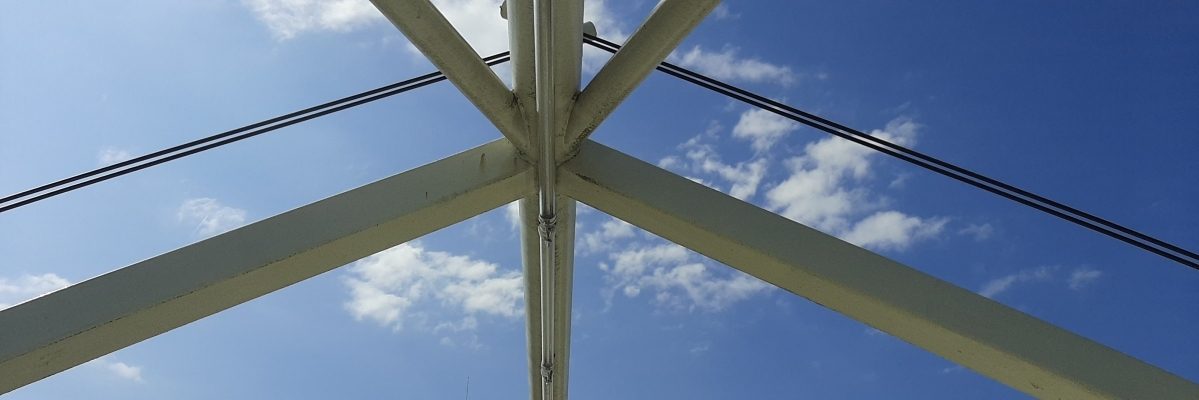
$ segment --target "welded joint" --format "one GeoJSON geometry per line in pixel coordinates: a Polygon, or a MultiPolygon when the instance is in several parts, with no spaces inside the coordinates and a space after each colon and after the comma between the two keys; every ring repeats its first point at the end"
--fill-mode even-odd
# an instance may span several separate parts
{"type": "Polygon", "coordinates": [[[552,384],[553,380],[553,363],[542,363],[540,370],[543,382],[544,385],[548,386],[552,384]]]}
{"type": "Polygon", "coordinates": [[[557,214],[551,215],[539,215],[538,220],[538,229],[539,235],[543,241],[552,243],[555,240],[553,239],[557,225],[557,214]]]}

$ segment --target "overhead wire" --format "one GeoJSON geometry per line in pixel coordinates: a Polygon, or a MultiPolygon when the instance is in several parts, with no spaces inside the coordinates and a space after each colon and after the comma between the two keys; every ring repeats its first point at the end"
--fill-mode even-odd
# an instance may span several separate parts
{"type": "MultiPolygon", "coordinates": [[[[171,147],[65,178],[0,198],[0,212],[4,212],[111,179],[170,161],[246,139],[319,117],[443,81],[447,79],[442,72],[437,71],[310,107],[171,147]]],[[[487,65],[493,66],[510,60],[510,53],[506,51],[482,59],[487,65]]]]}
{"type": "MultiPolygon", "coordinates": [[[[929,170],[1047,213],[1195,269],[1199,271],[1199,254],[1105,219],[1003,182],[846,126],[706,76],[668,62],[663,62],[656,66],[657,70],[778,115],[892,156],[929,170]]],[[[597,48],[615,54],[622,46],[593,35],[584,34],[584,42],[597,48]]]]}

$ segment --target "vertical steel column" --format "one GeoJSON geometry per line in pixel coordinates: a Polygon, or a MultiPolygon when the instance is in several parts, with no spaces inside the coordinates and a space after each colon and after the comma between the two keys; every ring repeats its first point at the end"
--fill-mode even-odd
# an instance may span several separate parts
{"type": "Polygon", "coordinates": [[[539,156],[537,168],[537,184],[539,205],[538,226],[540,241],[540,279],[541,296],[540,300],[541,338],[540,370],[542,380],[541,391],[543,400],[553,399],[553,378],[555,358],[554,350],[555,302],[554,290],[555,276],[555,256],[554,239],[557,220],[556,175],[557,164],[554,149],[555,108],[553,54],[554,39],[552,30],[553,22],[553,0],[536,0],[534,10],[536,95],[539,156]]]}

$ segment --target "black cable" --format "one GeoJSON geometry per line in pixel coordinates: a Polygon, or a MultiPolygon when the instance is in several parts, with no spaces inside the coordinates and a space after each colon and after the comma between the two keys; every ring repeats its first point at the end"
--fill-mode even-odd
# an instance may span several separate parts
{"type": "MultiPolygon", "coordinates": [[[[892,156],[1050,214],[1199,270],[1199,255],[1182,248],[1069,206],[938,159],[856,130],[826,119],[705,76],[664,61],[656,68],[660,71],[790,119],[892,156]]],[[[621,47],[617,44],[585,33],[585,42],[602,50],[614,53],[621,47]]]]}
{"type": "MultiPolygon", "coordinates": [[[[56,181],[14,194],[0,199],[0,213],[51,197],[97,183],[156,165],[262,134],[342,110],[378,100],[445,80],[445,76],[438,71],[297,111],[158,151],[56,181]]],[[[509,52],[503,52],[483,59],[487,65],[493,66],[510,60],[509,52]]]]}

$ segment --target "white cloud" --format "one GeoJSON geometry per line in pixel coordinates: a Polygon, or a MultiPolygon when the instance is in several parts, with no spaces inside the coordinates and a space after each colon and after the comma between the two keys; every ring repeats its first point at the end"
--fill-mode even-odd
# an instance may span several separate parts
{"type": "Polygon", "coordinates": [[[140,366],[134,366],[121,362],[108,362],[103,366],[108,370],[121,378],[131,380],[137,382],[143,382],[142,369],[140,366]]]}
{"type": "MultiPolygon", "coordinates": [[[[278,40],[286,40],[309,32],[346,32],[371,26],[377,24],[390,25],[379,11],[367,0],[243,0],[243,2],[278,40]]],[[[501,18],[499,7],[503,0],[434,0],[433,2],[447,19],[479,54],[485,56],[509,49],[507,22],[501,18]]],[[[624,25],[607,6],[604,0],[590,0],[584,3],[584,20],[594,22],[600,35],[605,38],[620,43],[627,39],[624,25]]],[[[584,62],[591,71],[599,66],[599,59],[606,56],[589,50],[584,62]]],[[[409,48],[415,55],[420,53],[409,44],[409,48]]]]}
{"type": "Polygon", "coordinates": [[[740,162],[734,165],[726,164],[722,162],[718,154],[712,146],[698,142],[699,136],[685,143],[682,147],[686,152],[686,156],[690,161],[693,169],[704,173],[715,174],[731,184],[728,192],[731,196],[744,200],[754,195],[767,171],[767,159],[759,159],[747,162],[740,162]]]}
{"type": "Polygon", "coordinates": [[[182,223],[195,225],[194,232],[201,236],[210,236],[236,228],[244,224],[247,214],[245,210],[223,205],[215,199],[209,198],[194,198],[184,201],[177,211],[177,219],[182,223]]]}
{"type": "MultiPolygon", "coordinates": [[[[759,187],[768,170],[768,160],[764,158],[759,158],[734,164],[728,164],[724,163],[714,147],[707,141],[715,139],[723,127],[715,121],[711,122],[705,132],[690,139],[679,146],[680,150],[684,151],[683,156],[667,156],[659,161],[659,167],[695,173],[713,174],[731,185],[726,192],[732,196],[743,200],[747,200],[757,193],[759,187]]],[[[726,191],[712,182],[698,177],[686,176],[691,180],[717,190],[726,191]]]]}
{"type": "Polygon", "coordinates": [[[1088,287],[1104,275],[1102,271],[1088,267],[1080,267],[1073,269],[1069,275],[1065,277],[1064,281],[1057,279],[1056,274],[1061,268],[1057,266],[1044,266],[1039,268],[1022,270],[1014,273],[990,280],[983,284],[978,292],[979,294],[989,298],[993,298],[1020,284],[1035,283],[1064,283],[1069,290],[1079,291],[1088,287]]]}
{"type": "Polygon", "coordinates": [[[375,7],[367,0],[243,0],[243,4],[251,10],[260,21],[266,25],[277,39],[286,40],[303,33],[324,31],[345,32],[364,27],[384,19],[375,7]]]}
{"type": "Polygon", "coordinates": [[[434,3],[450,22],[476,51],[479,55],[488,56],[509,49],[509,41],[507,23],[500,15],[499,7],[503,0],[435,0],[434,3]]]}
{"type": "Polygon", "coordinates": [[[983,224],[971,224],[958,231],[959,234],[970,236],[976,241],[982,241],[990,238],[994,232],[994,228],[988,222],[983,224]]]}
{"type": "Polygon", "coordinates": [[[429,251],[415,243],[407,243],[392,248],[358,261],[351,266],[345,281],[350,290],[351,299],[345,303],[346,309],[358,320],[368,320],[395,330],[402,330],[408,317],[416,313],[418,308],[440,307],[440,315],[463,315],[459,323],[439,323],[431,328],[435,332],[445,331],[472,330],[477,326],[476,315],[487,315],[514,318],[523,314],[523,278],[518,271],[501,271],[496,264],[443,252],[429,251]]]}
{"type": "MultiPolygon", "coordinates": [[[[584,21],[594,23],[599,37],[618,44],[626,43],[629,35],[622,19],[617,17],[605,0],[586,0],[584,4],[584,21]]],[[[588,45],[583,45],[583,51],[582,70],[592,72],[597,71],[611,54],[588,45]]]]}
{"type": "Polygon", "coordinates": [[[613,218],[601,224],[599,230],[589,232],[583,235],[582,240],[582,250],[586,253],[595,253],[610,249],[615,241],[619,239],[629,238],[634,236],[634,230],[632,225],[626,222],[613,218]]]}
{"type": "Polygon", "coordinates": [[[1101,277],[1103,276],[1103,272],[1098,270],[1086,267],[1080,267],[1073,270],[1067,280],[1069,289],[1077,291],[1082,289],[1092,284],[1101,277]]]}
{"type": "MultiPolygon", "coordinates": [[[[391,29],[384,16],[367,0],[243,0],[244,4],[265,24],[278,39],[286,40],[308,32],[347,32],[381,23],[391,29]]],[[[480,55],[491,55],[508,49],[507,22],[500,17],[499,7],[503,0],[434,0],[433,2],[445,17],[480,55]]],[[[415,54],[420,54],[415,48],[409,45],[409,49],[415,54]]]]}
{"type": "Polygon", "coordinates": [[[119,361],[115,361],[111,355],[97,358],[85,364],[99,369],[118,378],[140,383],[144,383],[144,379],[142,375],[142,367],[133,365],[119,361]]]}
{"type": "Polygon", "coordinates": [[[1053,274],[1056,268],[1052,267],[1040,267],[1035,269],[1023,270],[1002,277],[996,278],[984,283],[978,292],[981,296],[992,298],[1010,289],[1014,286],[1018,284],[1038,282],[1047,282],[1053,280],[1053,274]]]}
{"type": "Polygon", "coordinates": [[[0,277],[0,309],[5,309],[28,300],[71,286],[69,281],[53,273],[47,273],[39,275],[24,275],[15,279],[11,279],[0,277]]]}
{"type": "Polygon", "coordinates": [[[755,151],[762,152],[770,149],[773,145],[798,127],[796,123],[764,109],[751,109],[742,113],[732,132],[734,138],[750,140],[755,151]]]}
{"type": "MultiPolygon", "coordinates": [[[[785,163],[791,174],[765,194],[767,207],[786,217],[835,235],[853,243],[877,249],[904,250],[917,241],[933,237],[942,231],[947,220],[943,218],[922,218],[908,215],[898,211],[884,210],[864,215],[883,204],[886,199],[874,198],[862,183],[871,175],[871,160],[875,155],[871,150],[840,138],[832,137],[807,144],[802,155],[788,159],[785,163]]],[[[907,118],[900,117],[890,121],[884,129],[871,131],[871,135],[902,145],[909,146],[914,143],[919,125],[907,118]]]]}
{"type": "Polygon", "coordinates": [[[632,242],[625,245],[623,250],[609,254],[610,263],[606,262],[599,264],[609,285],[603,293],[610,305],[614,293],[618,291],[630,298],[638,297],[647,291],[652,291],[652,301],[659,305],[673,310],[702,311],[720,311],[735,303],[765,291],[769,286],[757,279],[738,271],[732,270],[722,273],[712,269],[684,248],[675,244],[665,243],[650,245],[640,242],[632,242]]]}
{"type": "Polygon", "coordinates": [[[767,82],[787,86],[793,84],[796,80],[795,75],[789,67],[773,64],[754,58],[742,58],[738,56],[738,48],[727,46],[717,52],[705,50],[698,45],[685,52],[675,54],[670,57],[675,63],[698,72],[719,80],[727,80],[747,82],[767,82]]]}
{"type": "Polygon", "coordinates": [[[934,237],[941,232],[947,220],[942,218],[923,219],[907,215],[897,211],[882,211],[873,214],[859,221],[847,232],[842,235],[844,240],[859,246],[881,249],[904,250],[914,242],[923,239],[934,237]]]}
{"type": "Polygon", "coordinates": [[[97,155],[97,163],[103,166],[118,163],[133,158],[129,152],[125,150],[109,146],[100,150],[97,155]]]}

